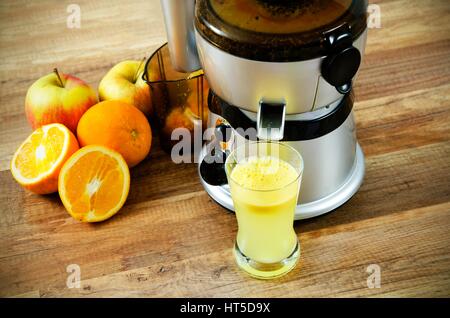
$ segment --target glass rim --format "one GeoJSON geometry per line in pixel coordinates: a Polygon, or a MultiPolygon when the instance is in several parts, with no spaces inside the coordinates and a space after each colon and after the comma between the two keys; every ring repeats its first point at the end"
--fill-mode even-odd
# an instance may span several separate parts
{"type": "MultiPolygon", "coordinates": [[[[225,170],[227,177],[238,185],[243,189],[250,191],[259,192],[269,192],[281,190],[297,182],[302,177],[304,169],[304,162],[303,157],[298,150],[291,146],[277,141],[252,141],[248,142],[243,143],[245,144],[240,145],[231,151],[231,152],[227,157],[225,161],[225,170]],[[271,189],[264,189],[262,190],[254,189],[243,186],[231,177],[231,172],[229,175],[227,167],[230,163],[229,162],[230,158],[234,156],[238,149],[240,149],[243,147],[251,145],[255,145],[256,144],[276,144],[286,148],[292,151],[297,155],[301,162],[301,170],[297,173],[297,177],[292,181],[280,187],[275,188],[271,189]]],[[[284,159],[279,158],[277,159],[285,161],[284,159]]],[[[287,163],[292,166],[288,161],[287,163]]]]}
{"type": "MultiPolygon", "coordinates": [[[[154,57],[166,47],[168,46],[168,42],[166,42],[163,44],[154,51],[147,60],[145,64],[144,69],[142,76],[142,78],[148,85],[164,83],[175,83],[179,82],[188,81],[199,78],[200,77],[204,77],[204,73],[202,72],[194,76],[190,77],[175,79],[171,79],[151,80],[147,74],[149,73],[148,68],[151,61],[154,57]]],[[[180,72],[175,70],[177,73],[189,75],[199,71],[200,70],[202,70],[202,68],[198,68],[200,69],[190,72],[180,72]]]]}

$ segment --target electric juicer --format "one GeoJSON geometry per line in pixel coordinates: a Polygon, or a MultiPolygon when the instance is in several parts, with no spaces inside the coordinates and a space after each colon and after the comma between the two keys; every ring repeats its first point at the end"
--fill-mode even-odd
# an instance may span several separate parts
{"type": "Polygon", "coordinates": [[[251,140],[271,140],[289,144],[300,152],[304,161],[304,170],[295,219],[305,219],[331,211],[346,202],[360,187],[364,174],[364,155],[356,139],[353,106],[352,82],[359,68],[364,52],[367,34],[367,0],[161,0],[172,63],[175,68],[182,71],[194,71],[202,67],[210,88],[208,103],[210,113],[207,126],[216,130],[216,138],[204,145],[199,162],[199,175],[204,188],[215,201],[233,211],[233,204],[222,163],[211,163],[208,158],[225,157],[233,146],[251,140]],[[221,152],[217,153],[216,145],[220,145],[221,152]]]}

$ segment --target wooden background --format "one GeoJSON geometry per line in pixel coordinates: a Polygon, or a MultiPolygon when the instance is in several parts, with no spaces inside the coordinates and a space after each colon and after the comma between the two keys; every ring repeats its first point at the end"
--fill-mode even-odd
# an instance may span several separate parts
{"type": "Polygon", "coordinates": [[[450,2],[446,0],[380,0],[382,29],[370,29],[365,59],[355,88],[357,100],[355,107],[358,137],[366,156],[367,169],[364,185],[349,202],[334,212],[316,219],[295,223],[303,250],[299,266],[286,277],[268,282],[251,279],[236,268],[231,250],[236,232],[235,216],[213,202],[203,190],[197,177],[195,165],[174,165],[156,142],[148,159],[132,170],[132,186],[127,203],[120,213],[107,222],[95,225],[78,223],[66,213],[57,195],[40,196],[24,191],[14,181],[9,170],[9,161],[18,146],[31,131],[24,116],[24,100],[27,89],[36,79],[57,67],[63,72],[74,74],[96,87],[102,76],[116,63],[125,59],[142,59],[166,40],[158,1],[75,1],[81,6],[81,29],[66,28],[67,6],[73,1],[0,1],[0,8],[0,295],[41,297],[166,296],[338,296],[450,296],[450,2]],[[78,264],[81,268],[81,289],[66,288],[68,264],[78,264]],[[366,267],[377,263],[381,269],[381,289],[368,289],[366,267]]]}

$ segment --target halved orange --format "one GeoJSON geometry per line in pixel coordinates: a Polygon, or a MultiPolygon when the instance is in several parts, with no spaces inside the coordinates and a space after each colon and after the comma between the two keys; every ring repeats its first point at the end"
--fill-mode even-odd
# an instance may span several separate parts
{"type": "Polygon", "coordinates": [[[15,153],[11,161],[11,172],[16,181],[24,187],[38,194],[46,194],[58,191],[58,178],[61,168],[65,162],[79,147],[77,140],[71,131],[63,125],[55,123],[43,126],[34,131],[21,145],[15,153]]]}
{"type": "Polygon", "coordinates": [[[58,187],[60,197],[66,209],[71,216],[76,219],[85,222],[97,222],[105,220],[109,218],[118,212],[124,204],[128,195],[130,184],[130,175],[128,166],[125,160],[118,152],[99,145],[90,145],[80,149],[68,159],[61,170],[58,187]]]}

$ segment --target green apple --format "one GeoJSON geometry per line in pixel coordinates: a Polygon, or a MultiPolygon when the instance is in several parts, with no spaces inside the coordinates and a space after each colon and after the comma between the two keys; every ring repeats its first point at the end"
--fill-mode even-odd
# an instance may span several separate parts
{"type": "Polygon", "coordinates": [[[61,123],[75,133],[80,118],[90,107],[98,102],[98,100],[95,92],[87,83],[72,75],[60,73],[55,69],[53,73],[47,75],[42,77],[32,84],[32,86],[28,89],[25,102],[25,110],[27,118],[33,129],[36,129],[44,125],[52,123],[61,123]]]}
{"type": "Polygon", "coordinates": [[[150,90],[148,86],[142,78],[144,65],[143,61],[126,60],[119,63],[112,68],[108,72],[101,81],[98,88],[100,100],[119,100],[133,105],[143,112],[147,116],[152,116],[152,106],[150,98],[150,90]]]}

